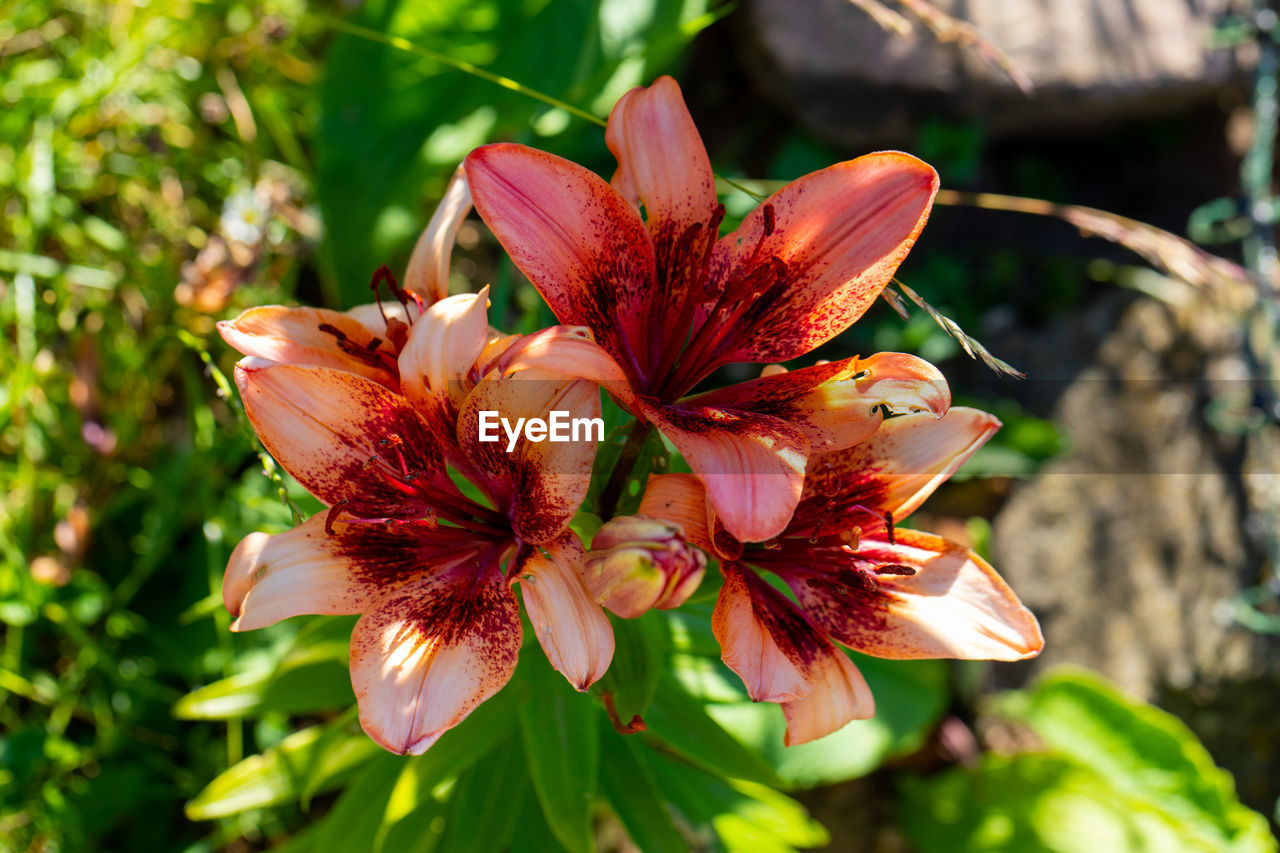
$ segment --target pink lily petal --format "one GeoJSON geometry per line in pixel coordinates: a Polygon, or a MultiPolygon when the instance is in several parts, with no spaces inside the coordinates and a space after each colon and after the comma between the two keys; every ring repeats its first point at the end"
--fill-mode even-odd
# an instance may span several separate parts
{"type": "Polygon", "coordinates": [[[508,438],[500,425],[490,433],[497,435],[497,441],[480,442],[481,412],[496,412],[514,427],[519,418],[540,418],[548,422],[552,411],[567,412],[566,420],[598,418],[601,414],[599,391],[595,384],[539,369],[529,369],[505,378],[492,373],[480,380],[464,402],[457,423],[457,441],[469,463],[493,485],[495,502],[506,506],[514,528],[522,539],[536,544],[552,541],[563,533],[587,494],[599,436],[580,432],[576,441],[533,441],[521,436],[510,453],[508,438]]]}
{"type": "Polygon", "coordinates": [[[451,254],[457,234],[471,207],[471,197],[463,167],[459,165],[453,176],[439,205],[416,243],[407,266],[404,285],[405,289],[419,294],[430,304],[446,298],[448,294],[451,254]]]}
{"type": "Polygon", "coordinates": [[[785,529],[800,497],[809,445],[802,432],[784,420],[766,415],[705,406],[687,405],[657,406],[640,401],[643,413],[679,450],[704,485],[719,520],[732,535],[742,541],[765,541],[785,529]]]}
{"type": "Polygon", "coordinates": [[[561,323],[591,327],[601,345],[634,375],[640,375],[640,362],[630,343],[646,340],[648,308],[655,282],[654,250],[644,226],[635,210],[607,182],[579,165],[544,152],[514,144],[490,144],[474,150],[464,161],[476,208],[516,264],[540,292],[561,323]]]}
{"type": "Polygon", "coordinates": [[[521,559],[512,583],[520,583],[525,608],[540,644],[555,669],[563,674],[578,691],[584,691],[603,676],[611,661],[614,651],[614,635],[608,618],[589,593],[581,573],[585,562],[585,553],[576,535],[567,532],[559,539],[545,546],[545,554],[539,549],[530,549],[521,559]]]}
{"type": "Polygon", "coordinates": [[[371,738],[395,754],[421,754],[446,731],[460,722],[478,705],[502,688],[515,670],[522,634],[517,604],[493,557],[424,578],[385,598],[358,622],[352,634],[350,668],[362,726],[371,738]]]}
{"type": "Polygon", "coordinates": [[[895,532],[895,542],[862,540],[855,555],[871,564],[914,567],[915,575],[876,574],[876,593],[855,586],[842,594],[827,584],[813,585],[798,577],[787,577],[801,607],[820,628],[848,647],[878,657],[899,659],[936,658],[1019,660],[1037,655],[1044,643],[1035,617],[987,563],[966,548],[933,535],[899,528],[895,532]]]}
{"type": "Polygon", "coordinates": [[[461,294],[445,298],[432,304],[414,323],[398,360],[403,393],[441,431],[451,431],[461,404],[470,388],[469,376],[490,339],[487,315],[489,289],[486,285],[478,294],[461,294]]]}
{"type": "Polygon", "coordinates": [[[798,427],[810,441],[811,453],[831,452],[852,446],[869,438],[880,427],[884,406],[899,414],[912,411],[927,411],[940,418],[950,406],[950,391],[943,376],[933,365],[912,355],[882,352],[865,359],[851,358],[791,371],[773,372],[768,376],[698,395],[681,402],[756,412],[780,418],[798,427]]]}
{"type": "Polygon", "coordinates": [[[567,376],[590,380],[608,392],[631,412],[636,409],[635,395],[625,373],[612,356],[596,343],[590,330],[584,326],[555,326],[521,338],[511,344],[495,362],[495,366],[504,376],[531,368],[538,368],[567,376]]]}
{"type": "Polygon", "coordinates": [[[433,512],[418,486],[406,485],[404,472],[417,472],[421,482],[446,479],[436,440],[420,416],[403,397],[372,381],[346,372],[325,368],[285,365],[250,357],[237,363],[234,376],[249,419],[267,451],[307,490],[329,506],[344,502],[349,513],[367,517],[422,518],[433,512]]]}
{"type": "Polygon", "coordinates": [[[832,499],[841,512],[853,512],[852,522],[866,530],[875,527],[877,514],[890,511],[895,519],[903,519],[916,509],[999,429],[1001,421],[986,412],[964,407],[954,407],[940,420],[929,414],[906,415],[886,421],[872,437],[855,447],[810,458],[799,520],[824,513],[823,506],[832,499]]]}
{"type": "Polygon", "coordinates": [[[437,571],[463,560],[474,559],[477,545],[458,528],[442,527],[435,529],[416,528],[389,531],[380,525],[349,524],[338,521],[332,525],[333,533],[326,532],[327,515],[323,513],[288,531],[274,535],[258,532],[249,534],[237,545],[229,560],[222,586],[225,607],[235,618],[232,631],[255,630],[299,614],[342,615],[366,612],[374,601],[431,571],[437,571]]]}
{"type": "Polygon", "coordinates": [[[752,701],[790,702],[801,698],[814,691],[813,665],[830,645],[783,596],[752,573],[732,563],[722,565],[724,582],[718,597],[712,620],[713,631],[722,649],[722,657],[727,666],[741,677],[752,701]]]}
{"type": "Polygon", "coordinates": [[[248,309],[233,320],[218,322],[217,328],[224,340],[241,353],[285,364],[316,366],[344,370],[377,382],[393,390],[399,390],[393,352],[385,338],[371,351],[367,346],[380,336],[356,318],[342,312],[304,307],[265,306],[248,309]],[[339,334],[349,343],[344,345],[339,334]],[[322,331],[323,326],[333,331],[322,331]]]}
{"type": "Polygon", "coordinates": [[[814,663],[815,689],[805,697],[780,705],[788,724],[784,742],[785,746],[794,746],[820,738],[837,731],[853,720],[872,718],[875,710],[873,695],[857,667],[841,650],[831,647],[828,653],[814,663]]]}
{"type": "Polygon", "coordinates": [[[671,233],[676,238],[690,225],[707,223],[717,205],[714,177],[705,148],[686,106],[679,86],[671,76],[662,76],[649,87],[638,87],[624,94],[616,103],[609,117],[605,141],[619,164],[612,181],[614,188],[635,207],[643,204],[651,234],[671,233]]]}
{"type": "Polygon", "coordinates": [[[721,239],[714,252],[713,269],[722,285],[730,276],[776,259],[786,266],[781,285],[746,311],[724,349],[719,363],[788,361],[835,337],[860,317],[889,282],[927,220],[938,185],[937,173],[923,161],[899,152],[879,152],[841,163],[792,181],[756,208],[735,232],[721,239]],[[765,237],[767,209],[771,210],[776,228],[765,237]]]}

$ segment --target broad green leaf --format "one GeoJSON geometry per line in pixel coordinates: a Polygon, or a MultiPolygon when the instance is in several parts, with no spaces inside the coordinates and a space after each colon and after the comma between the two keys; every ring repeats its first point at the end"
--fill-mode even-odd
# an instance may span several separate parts
{"type": "Polygon", "coordinates": [[[825,828],[812,819],[801,804],[771,788],[751,782],[727,780],[654,752],[646,756],[669,803],[694,827],[712,826],[727,851],[747,853],[791,853],[794,849],[823,846],[830,840],[825,828]]]}
{"type": "Polygon", "coordinates": [[[1265,819],[1239,803],[1230,774],[1216,767],[1211,756],[1185,724],[1156,707],[1127,698],[1100,677],[1083,670],[1065,668],[1038,682],[1032,690],[1008,694],[995,704],[1000,713],[1028,725],[1054,751],[1105,777],[1113,790],[1125,796],[1149,800],[1187,829],[1208,839],[1241,842],[1266,836],[1265,819]]]}
{"type": "Polygon", "coordinates": [[[291,649],[276,666],[239,674],[200,687],[178,700],[173,709],[173,715],[181,719],[238,719],[269,711],[295,714],[350,707],[354,703],[347,663],[350,621],[345,619],[322,619],[310,624],[300,632],[291,649]]]}
{"type": "Polygon", "coordinates": [[[288,845],[287,853],[322,849],[327,853],[368,853],[383,821],[393,790],[408,759],[388,753],[384,753],[375,757],[364,766],[344,790],[332,809],[315,826],[314,844],[288,845]]]}
{"type": "Polygon", "coordinates": [[[518,740],[512,739],[461,775],[451,795],[447,826],[441,843],[442,849],[454,853],[498,853],[509,846],[528,787],[528,773],[525,756],[518,740]]]}
{"type": "Polygon", "coordinates": [[[422,785],[413,761],[405,763],[390,796],[380,826],[371,846],[373,853],[387,851],[397,853],[430,853],[438,847],[446,827],[445,814],[448,808],[448,798],[452,791],[451,780],[431,786],[422,785]]]}
{"type": "Polygon", "coordinates": [[[635,619],[622,619],[610,615],[615,641],[615,652],[608,671],[592,690],[593,693],[610,692],[620,720],[627,724],[636,715],[644,716],[652,701],[665,665],[665,653],[667,641],[667,629],[661,612],[651,611],[635,619]]]}
{"type": "Polygon", "coordinates": [[[689,847],[676,829],[668,812],[651,767],[643,762],[638,753],[644,749],[643,743],[634,735],[629,736],[606,730],[602,732],[601,788],[634,844],[646,853],[680,853],[689,847]]]}
{"type": "Polygon", "coordinates": [[[1202,853],[1226,850],[1268,850],[1264,845],[1234,846],[1196,833],[1153,801],[1130,797],[1112,787],[1108,778],[1063,756],[1050,754],[1024,754],[1009,756],[987,754],[976,771],[952,770],[933,778],[902,781],[904,827],[922,853],[965,853],[969,851],[1054,851],[1058,853],[1202,853]]]}
{"type": "Polygon", "coordinates": [[[514,679],[504,689],[477,707],[459,724],[445,733],[422,755],[414,759],[412,766],[420,789],[429,790],[440,783],[462,772],[487,755],[499,744],[513,733],[517,725],[517,710],[527,692],[524,684],[514,679]]]}
{"type": "Polygon", "coordinates": [[[528,686],[528,699],[520,706],[519,723],[530,776],[546,819],[557,838],[574,853],[592,850],[594,845],[590,824],[590,809],[596,788],[599,758],[599,739],[597,724],[601,714],[592,699],[573,690],[562,675],[554,670],[538,650],[530,648],[522,657],[518,677],[528,686]]]}
{"type": "Polygon", "coordinates": [[[178,700],[171,711],[177,719],[227,719],[242,718],[257,710],[261,703],[262,691],[271,677],[269,669],[254,672],[242,673],[219,680],[195,689],[178,700]]]}
{"type": "Polygon", "coordinates": [[[784,782],[763,759],[727,731],[709,715],[702,701],[690,694],[673,677],[667,676],[660,680],[656,698],[646,717],[647,733],[709,771],[735,778],[750,780],[773,786],[781,786],[784,782]]]}
{"type": "Polygon", "coordinates": [[[277,747],[241,761],[211,781],[186,807],[186,815],[193,820],[207,820],[288,801],[299,797],[308,786],[318,792],[336,787],[357,767],[382,750],[362,732],[342,724],[326,738],[326,727],[314,726],[292,734],[277,747]]]}

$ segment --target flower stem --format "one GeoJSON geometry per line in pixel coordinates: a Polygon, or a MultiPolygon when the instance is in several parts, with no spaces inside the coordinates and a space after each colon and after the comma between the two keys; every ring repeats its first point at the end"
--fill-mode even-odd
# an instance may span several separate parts
{"type": "Polygon", "coordinates": [[[600,516],[606,520],[613,517],[624,486],[638,459],[652,427],[650,423],[637,419],[632,425],[625,445],[601,494],[600,507],[600,516]]]}

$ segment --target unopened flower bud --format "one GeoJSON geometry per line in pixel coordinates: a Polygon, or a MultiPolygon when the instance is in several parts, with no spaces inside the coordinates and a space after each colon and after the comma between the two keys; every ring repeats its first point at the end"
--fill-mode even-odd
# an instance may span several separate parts
{"type": "Polygon", "coordinates": [[[586,583],[595,600],[622,618],[635,618],[652,608],[669,609],[679,606],[698,588],[705,570],[706,559],[702,551],[684,541],[680,525],[643,515],[617,517],[604,525],[596,534],[586,565],[586,583]]]}

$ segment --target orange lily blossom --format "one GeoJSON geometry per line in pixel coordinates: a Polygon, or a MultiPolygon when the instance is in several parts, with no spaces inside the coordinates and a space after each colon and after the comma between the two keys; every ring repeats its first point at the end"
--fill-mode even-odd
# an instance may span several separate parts
{"type": "Polygon", "coordinates": [[[552,409],[598,417],[601,398],[596,384],[557,371],[559,343],[571,354],[584,331],[555,328],[535,336],[494,336],[487,323],[486,292],[443,298],[412,320],[396,363],[400,393],[363,375],[328,365],[284,364],[254,356],[239,361],[234,374],[248,417],[265,447],[293,477],[330,508],[297,527],[275,535],[252,533],[234,549],[222,590],[236,630],[257,629],[298,614],[362,614],[352,634],[350,665],[362,726],[373,739],[394,753],[421,753],[509,680],[516,665],[523,633],[513,586],[520,582],[525,608],[547,658],[577,689],[584,690],[605,673],[614,649],[612,628],[582,581],[583,548],[568,526],[585,494],[595,453],[595,442],[521,443],[513,451],[477,440],[476,413],[491,408],[516,416],[544,416],[552,409]],[[485,497],[469,497],[454,483],[446,464],[461,472],[485,497]]]}
{"type": "Polygon", "coordinates": [[[698,479],[685,473],[651,476],[640,509],[642,514],[680,524],[688,541],[719,557],[724,578],[712,619],[725,663],[741,677],[752,700],[779,702],[787,720],[787,745],[801,744],[838,730],[851,720],[873,716],[875,701],[855,665],[832,641],[869,655],[892,659],[939,658],[1018,660],[1038,655],[1044,641],[1035,618],[986,562],[963,546],[934,535],[897,527],[895,521],[910,514],[999,428],[999,420],[978,410],[956,407],[940,420],[921,414],[888,419],[874,436],[856,447],[817,456],[812,460],[795,516],[780,537],[761,545],[748,546],[717,530],[716,516],[698,479]],[[756,571],[769,571],[791,591],[794,602],[756,571]]]}
{"type": "Polygon", "coordinates": [[[950,400],[938,371],[913,355],[886,354],[794,371],[686,399],[685,395],[718,367],[735,362],[778,362],[800,357],[844,330],[879,296],[925,224],[939,183],[934,169],[914,157],[893,151],[866,155],[799,178],[759,205],[731,235],[718,236],[725,209],[717,200],[709,159],[675,81],[663,76],[650,87],[633,89],[619,100],[609,117],[605,140],[619,162],[611,184],[574,163],[525,146],[497,143],[475,149],[463,162],[476,209],[562,323],[588,327],[611,358],[594,376],[624,408],[671,440],[702,480],[725,527],[741,540],[766,540],[784,529],[800,496],[807,457],[813,452],[840,449],[875,432],[885,408],[943,414],[950,400]]]}
{"type": "Polygon", "coordinates": [[[234,320],[218,322],[218,329],[225,341],[245,355],[256,356],[281,363],[323,366],[349,371],[380,383],[393,390],[399,390],[398,354],[406,342],[410,320],[420,317],[425,307],[447,297],[451,254],[458,230],[471,208],[470,192],[460,166],[455,173],[435,213],[417,241],[406,270],[404,286],[400,287],[384,266],[372,277],[375,294],[382,283],[387,283],[398,303],[383,307],[381,303],[362,305],[345,312],[307,307],[261,306],[245,310],[234,320]]]}

